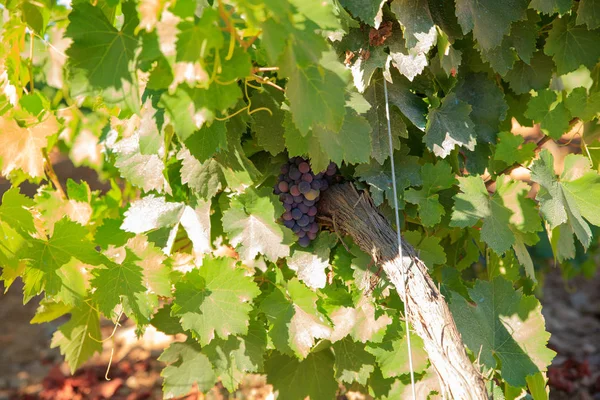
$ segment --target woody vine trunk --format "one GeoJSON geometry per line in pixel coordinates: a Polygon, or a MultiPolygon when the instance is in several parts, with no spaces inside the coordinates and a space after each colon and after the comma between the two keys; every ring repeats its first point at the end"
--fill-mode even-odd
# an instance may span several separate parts
{"type": "Polygon", "coordinates": [[[348,234],[361,249],[371,255],[376,263],[381,266],[399,294],[403,299],[402,268],[405,274],[407,293],[407,314],[410,324],[417,335],[421,337],[432,365],[438,374],[443,391],[451,398],[463,400],[480,399],[487,399],[487,394],[483,378],[471,362],[466,353],[461,337],[445,300],[429,275],[427,267],[418,257],[413,247],[403,240],[403,258],[399,258],[397,236],[390,224],[365,193],[360,194],[350,182],[333,186],[325,192],[319,203],[319,213],[341,234],[348,234]]]}

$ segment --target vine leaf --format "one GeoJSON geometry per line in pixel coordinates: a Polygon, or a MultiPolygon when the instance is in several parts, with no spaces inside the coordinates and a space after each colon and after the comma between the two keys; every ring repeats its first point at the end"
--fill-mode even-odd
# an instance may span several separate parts
{"type": "Polygon", "coordinates": [[[418,252],[420,258],[429,268],[433,269],[435,265],[442,265],[446,263],[446,255],[443,248],[440,244],[441,238],[433,236],[424,236],[418,231],[405,231],[403,235],[406,241],[413,245],[418,252]]]}
{"type": "Polygon", "coordinates": [[[564,16],[554,20],[543,51],[548,55],[552,56],[557,68],[556,72],[561,75],[574,71],[583,65],[592,70],[600,57],[600,46],[597,45],[600,38],[600,32],[595,30],[591,31],[580,25],[576,25],[575,16],[564,16]]]}
{"type": "Polygon", "coordinates": [[[33,178],[41,178],[45,176],[44,169],[44,165],[45,161],[41,150],[47,146],[48,137],[58,132],[59,128],[58,122],[53,115],[49,115],[46,119],[39,123],[34,123],[30,127],[24,128],[20,127],[14,119],[6,115],[0,117],[0,130],[2,133],[0,136],[0,157],[2,167],[1,171],[2,175],[7,176],[13,171],[19,169],[33,178]]]}
{"type": "Polygon", "coordinates": [[[72,374],[80,366],[94,354],[102,352],[102,344],[100,341],[102,337],[98,312],[87,302],[82,302],[79,306],[71,311],[71,319],[60,327],[53,337],[51,344],[52,349],[59,346],[62,356],[63,354],[72,374]]]}
{"type": "Polygon", "coordinates": [[[539,301],[533,296],[525,296],[519,291],[514,290],[511,283],[499,276],[490,282],[478,280],[472,289],[468,289],[469,295],[474,304],[470,304],[460,295],[452,292],[450,306],[458,328],[466,345],[479,355],[481,362],[489,368],[497,368],[496,356],[500,361],[500,373],[506,382],[515,387],[526,387],[526,377],[546,370],[556,353],[546,347],[550,334],[545,331],[544,322],[539,301]]]}
{"type": "Polygon", "coordinates": [[[321,289],[325,287],[327,278],[325,270],[329,267],[330,248],[335,244],[336,237],[331,234],[322,231],[309,250],[309,251],[295,249],[292,254],[288,259],[287,263],[289,268],[297,272],[298,278],[306,284],[309,288],[316,289],[321,289]]]}
{"type": "Polygon", "coordinates": [[[223,339],[227,339],[229,335],[248,334],[249,314],[252,309],[250,302],[261,292],[251,278],[245,275],[244,270],[235,266],[234,260],[229,258],[205,258],[202,267],[188,272],[181,281],[176,284],[172,311],[172,315],[179,317],[183,328],[192,332],[198,339],[201,345],[207,345],[217,336],[223,339]]]}
{"type": "Polygon", "coordinates": [[[571,115],[563,102],[556,102],[557,96],[555,92],[549,89],[545,89],[537,93],[539,94],[535,97],[532,97],[528,104],[525,116],[539,123],[542,130],[554,139],[558,139],[568,131],[571,115]]]}
{"type": "Polygon", "coordinates": [[[554,172],[554,158],[549,151],[545,150],[540,153],[539,159],[534,162],[531,168],[531,179],[540,184],[541,188],[535,199],[540,203],[540,209],[552,230],[566,223],[566,227],[561,228],[561,236],[569,232],[574,233],[585,248],[589,246],[592,236],[591,230],[584,218],[596,226],[600,225],[600,208],[594,199],[600,194],[597,186],[600,181],[600,176],[592,170],[589,160],[583,156],[570,154],[565,158],[563,171],[559,179],[554,172]]]}
{"type": "Polygon", "coordinates": [[[567,12],[571,9],[572,5],[572,0],[532,0],[529,7],[534,9],[542,13],[550,15],[557,13],[559,14],[563,14],[567,12]]]}
{"type": "Polygon", "coordinates": [[[202,351],[208,358],[213,366],[215,373],[220,379],[224,387],[230,392],[234,392],[243,380],[246,374],[261,371],[263,367],[263,359],[267,344],[267,336],[264,328],[259,321],[251,320],[247,335],[241,337],[230,335],[226,340],[218,338],[213,340],[210,344],[204,347],[202,351]]]}
{"type": "Polygon", "coordinates": [[[455,202],[451,219],[450,226],[463,228],[474,226],[481,218],[483,221],[481,232],[481,239],[487,243],[496,253],[501,254],[510,248],[515,242],[515,236],[510,227],[510,220],[512,213],[504,204],[503,199],[497,193],[490,197],[483,182],[481,176],[458,177],[461,192],[454,196],[455,202]]]}
{"type": "Polygon", "coordinates": [[[258,111],[252,114],[252,127],[259,146],[260,146],[274,156],[285,150],[284,131],[284,122],[285,114],[281,107],[284,101],[284,96],[280,91],[268,89],[261,91],[256,91],[251,97],[252,105],[253,109],[266,108],[270,111],[258,111]]]}
{"type": "Polygon", "coordinates": [[[591,0],[580,0],[577,12],[577,19],[576,21],[577,25],[586,24],[590,30],[600,28],[600,5],[597,1],[591,0]]]}
{"type": "Polygon", "coordinates": [[[586,88],[578,87],[571,92],[565,100],[565,104],[567,108],[573,116],[579,118],[585,122],[590,121],[598,116],[600,112],[600,92],[594,92],[588,95],[586,88]]]}
{"type": "Polygon", "coordinates": [[[369,341],[374,342],[380,342],[387,326],[392,323],[392,319],[385,314],[375,317],[375,308],[370,298],[362,296],[357,301],[355,307],[341,307],[331,313],[330,317],[334,324],[334,329],[329,340],[335,342],[342,339],[348,335],[357,342],[365,343],[369,341]]]}
{"type": "Polygon", "coordinates": [[[413,204],[416,204],[419,210],[419,215],[424,226],[433,226],[440,222],[445,212],[439,201],[439,196],[437,193],[442,190],[451,188],[455,184],[456,180],[454,174],[450,165],[446,161],[441,161],[434,165],[430,163],[425,164],[421,167],[422,185],[422,189],[417,189],[411,188],[406,191],[404,196],[406,201],[413,204]]]}
{"type": "Polygon", "coordinates": [[[433,109],[429,112],[427,125],[423,141],[432,152],[437,156],[443,158],[447,157],[456,146],[461,146],[473,151],[476,144],[476,135],[474,123],[469,116],[473,108],[467,103],[458,99],[455,93],[451,93],[444,98],[439,108],[433,109]]]}
{"type": "Polygon", "coordinates": [[[550,81],[555,66],[552,58],[546,55],[540,50],[533,55],[529,65],[523,61],[517,61],[512,70],[507,73],[504,79],[508,82],[511,89],[517,94],[523,94],[533,90],[539,91],[547,87],[550,81]]]}
{"type": "Polygon", "coordinates": [[[332,347],[335,354],[335,362],[334,366],[336,379],[348,383],[357,382],[365,386],[370,375],[374,371],[375,365],[375,357],[365,350],[365,344],[353,341],[351,338],[347,337],[334,343],[332,347]]]}
{"type": "Polygon", "coordinates": [[[2,201],[0,205],[0,220],[5,223],[6,223],[13,229],[17,230],[25,235],[37,232],[37,229],[35,228],[33,215],[29,209],[34,206],[34,202],[31,199],[20,193],[19,187],[13,187],[6,191],[2,196],[2,201]]]}
{"type": "Polygon", "coordinates": [[[456,0],[456,14],[464,35],[473,30],[473,35],[483,50],[488,50],[500,45],[504,36],[508,34],[512,23],[524,18],[528,2],[525,0],[511,0],[504,2],[497,2],[493,0],[473,1],[475,0],[456,0]]]}
{"type": "Polygon", "coordinates": [[[536,147],[536,143],[530,143],[524,144],[524,138],[520,135],[515,135],[510,132],[500,132],[498,135],[498,143],[496,146],[496,150],[494,154],[494,159],[505,162],[509,166],[516,163],[523,164],[534,157],[534,152],[536,147]]]}
{"type": "Polygon", "coordinates": [[[404,28],[403,35],[406,41],[406,46],[410,49],[414,48],[423,36],[427,35],[434,26],[434,23],[430,14],[428,3],[426,0],[408,1],[410,0],[395,0],[391,3],[390,7],[404,28]]]}
{"type": "Polygon", "coordinates": [[[73,68],[84,70],[90,84],[95,87],[120,89],[123,85],[123,81],[132,82],[132,76],[129,65],[133,62],[139,42],[135,30],[139,23],[135,3],[129,1],[122,4],[124,22],[120,31],[113,27],[100,8],[84,2],[77,3],[69,14],[69,24],[66,31],[66,36],[73,39],[73,44],[65,51],[73,68]]]}
{"type": "Polygon", "coordinates": [[[373,27],[379,28],[383,18],[383,12],[382,8],[385,3],[385,0],[369,0],[365,1],[359,0],[340,0],[341,5],[348,9],[354,16],[373,27]]]}
{"type": "Polygon", "coordinates": [[[278,350],[287,354],[294,354],[300,358],[307,358],[316,339],[330,338],[331,330],[324,317],[317,309],[317,295],[294,278],[288,282],[287,295],[277,288],[263,300],[260,306],[261,311],[265,314],[270,325],[269,336],[278,350]]]}
{"type": "Polygon", "coordinates": [[[201,352],[201,346],[193,340],[189,340],[183,343],[177,342],[171,344],[168,348],[163,351],[158,360],[168,364],[161,373],[163,380],[163,390],[165,398],[173,398],[182,396],[188,393],[194,384],[198,385],[198,390],[206,392],[212,388],[217,378],[206,355],[201,352]]]}
{"type": "Polygon", "coordinates": [[[248,189],[243,193],[232,198],[230,202],[230,208],[224,212],[222,220],[224,230],[228,233],[230,242],[238,251],[242,260],[247,261],[253,260],[258,254],[262,254],[273,261],[289,255],[289,248],[287,244],[291,233],[275,221],[284,211],[278,199],[268,189],[264,188],[260,190],[248,189]]]}
{"type": "Polygon", "coordinates": [[[197,160],[187,148],[182,148],[177,155],[177,159],[182,161],[182,166],[180,172],[182,183],[187,185],[200,197],[204,199],[209,199],[215,196],[227,183],[221,166],[217,160],[211,158],[202,163],[197,160]]]}

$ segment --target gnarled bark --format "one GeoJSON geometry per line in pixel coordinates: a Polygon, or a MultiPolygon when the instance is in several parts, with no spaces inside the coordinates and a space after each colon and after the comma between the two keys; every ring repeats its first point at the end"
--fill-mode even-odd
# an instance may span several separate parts
{"type": "Polygon", "coordinates": [[[334,229],[340,233],[350,235],[361,249],[371,255],[376,263],[381,266],[399,294],[403,299],[402,268],[405,274],[407,293],[407,314],[409,322],[417,335],[421,337],[432,365],[438,374],[443,390],[452,398],[462,400],[487,399],[487,393],[483,378],[468,358],[461,337],[445,300],[429,275],[427,267],[418,257],[413,247],[405,241],[402,241],[403,257],[399,257],[396,233],[384,216],[380,213],[366,194],[359,194],[352,184],[347,183],[333,186],[323,193],[319,206],[320,214],[330,219],[334,229]]]}

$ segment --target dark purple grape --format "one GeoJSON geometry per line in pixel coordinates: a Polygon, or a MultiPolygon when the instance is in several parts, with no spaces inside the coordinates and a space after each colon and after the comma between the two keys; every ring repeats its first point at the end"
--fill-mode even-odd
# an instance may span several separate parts
{"type": "Polygon", "coordinates": [[[302,175],[301,180],[305,182],[311,183],[314,179],[313,175],[309,173],[306,173],[302,175]]]}
{"type": "Polygon", "coordinates": [[[331,176],[335,175],[337,171],[337,168],[335,164],[334,163],[330,163],[327,168],[325,172],[326,175],[331,176]]]}
{"type": "Polygon", "coordinates": [[[300,179],[301,175],[302,175],[301,173],[296,167],[292,166],[290,169],[289,174],[288,174],[291,179],[295,180],[300,179]]]}
{"type": "Polygon", "coordinates": [[[297,222],[292,226],[291,230],[295,233],[299,232],[302,228],[299,226],[297,222]]]}
{"type": "Polygon", "coordinates": [[[320,190],[326,190],[329,186],[328,182],[326,181],[328,180],[321,180],[321,186],[320,190]]]}
{"type": "Polygon", "coordinates": [[[283,220],[287,221],[292,220],[292,213],[290,211],[286,211],[282,216],[283,220]]]}
{"type": "Polygon", "coordinates": [[[273,193],[277,195],[281,194],[281,192],[278,187],[277,185],[274,189],[273,193]]]}
{"type": "Polygon", "coordinates": [[[297,185],[297,187],[300,192],[300,193],[304,194],[308,193],[311,189],[311,184],[307,182],[303,181],[297,185]]]}
{"type": "Polygon", "coordinates": [[[314,179],[311,183],[311,188],[316,190],[320,190],[322,185],[321,180],[314,179]]]}
{"type": "Polygon", "coordinates": [[[311,227],[310,223],[309,225],[302,227],[302,230],[306,232],[310,231],[311,227]]]}
{"type": "Polygon", "coordinates": [[[310,231],[306,233],[306,238],[307,236],[310,240],[314,240],[316,238],[317,234],[317,233],[310,231]]]}
{"type": "Polygon", "coordinates": [[[314,222],[310,225],[310,230],[308,231],[316,234],[318,232],[319,228],[318,223],[314,222]]]}
{"type": "Polygon", "coordinates": [[[309,207],[313,206],[315,203],[315,201],[314,200],[310,201],[312,200],[306,200],[306,198],[303,202],[303,204],[309,207]]]}
{"type": "Polygon", "coordinates": [[[293,220],[289,220],[291,221],[284,221],[284,226],[286,226],[286,227],[291,229],[295,225],[295,221],[293,220]]]}
{"type": "Polygon", "coordinates": [[[304,159],[300,157],[297,157],[294,161],[294,163],[298,166],[305,161],[304,160],[304,159]]]}
{"type": "Polygon", "coordinates": [[[324,174],[322,173],[324,172],[320,172],[315,175],[315,179],[322,179],[324,174]]]}
{"type": "Polygon", "coordinates": [[[298,243],[301,247],[308,247],[310,243],[310,240],[308,236],[303,236],[305,237],[299,238],[298,243]]]}
{"type": "Polygon", "coordinates": [[[308,217],[309,219],[309,223],[313,223],[314,222],[316,217],[314,216],[310,216],[308,217]]]}
{"type": "Polygon", "coordinates": [[[296,204],[299,204],[303,202],[304,198],[302,195],[298,195],[300,196],[294,196],[293,199],[296,204]]]}
{"type": "Polygon", "coordinates": [[[302,230],[299,231],[295,233],[299,238],[300,238],[304,237],[307,233],[306,231],[302,230]]]}
{"type": "Polygon", "coordinates": [[[291,215],[294,220],[298,220],[302,218],[304,214],[303,215],[302,211],[297,208],[296,208],[291,211],[291,215]]]}
{"type": "Polygon", "coordinates": [[[281,166],[280,173],[284,175],[288,173],[289,171],[289,164],[285,164],[281,166]]]}
{"type": "Polygon", "coordinates": [[[301,218],[297,220],[297,224],[301,227],[307,226],[310,222],[309,217],[306,215],[302,215],[302,217],[301,218]]]}
{"type": "Polygon", "coordinates": [[[293,196],[299,196],[301,193],[299,189],[298,185],[294,185],[289,188],[290,195],[291,194],[293,196]]]}
{"type": "Polygon", "coordinates": [[[280,181],[278,185],[278,189],[283,193],[287,193],[289,189],[289,186],[287,182],[283,181],[280,181]]]}
{"type": "Polygon", "coordinates": [[[317,213],[317,208],[315,206],[311,206],[313,207],[310,207],[306,213],[307,214],[310,216],[315,216],[317,213]]]}
{"type": "Polygon", "coordinates": [[[310,207],[309,207],[302,203],[301,203],[297,205],[297,208],[304,214],[309,214],[310,216],[309,211],[310,207]]]}
{"type": "Polygon", "coordinates": [[[284,209],[287,211],[291,211],[292,207],[292,205],[290,204],[284,204],[284,209]]]}
{"type": "Polygon", "coordinates": [[[309,172],[310,171],[310,167],[308,163],[303,161],[299,165],[298,163],[298,168],[301,173],[305,174],[309,172]]]}
{"type": "Polygon", "coordinates": [[[294,199],[293,196],[288,193],[286,193],[283,201],[287,204],[292,204],[294,203],[294,199]]]}

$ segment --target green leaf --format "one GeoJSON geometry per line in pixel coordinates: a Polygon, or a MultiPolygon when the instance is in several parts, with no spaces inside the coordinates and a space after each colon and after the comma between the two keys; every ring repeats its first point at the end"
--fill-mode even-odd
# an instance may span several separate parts
{"type": "Polygon", "coordinates": [[[600,92],[595,92],[588,94],[586,89],[582,87],[577,87],[571,92],[565,100],[565,104],[567,108],[573,116],[579,118],[585,122],[590,121],[595,118],[600,114],[600,92]]]}
{"type": "Polygon", "coordinates": [[[319,288],[321,289],[326,286],[326,270],[329,266],[330,249],[335,243],[336,238],[332,235],[325,232],[321,232],[309,251],[304,251],[296,248],[288,259],[287,263],[289,268],[297,272],[297,277],[309,287],[315,289],[319,288]]]}
{"type": "Polygon", "coordinates": [[[212,50],[219,49],[223,46],[224,40],[222,32],[219,27],[219,15],[217,10],[212,8],[208,8],[204,10],[200,19],[194,22],[188,21],[183,21],[177,25],[178,34],[176,44],[177,61],[197,62],[199,58],[202,60],[210,54],[212,50]]]}
{"type": "Polygon", "coordinates": [[[301,361],[286,355],[275,353],[266,360],[265,367],[268,382],[273,385],[274,389],[286,394],[286,399],[293,400],[304,400],[307,396],[313,399],[330,399],[335,397],[338,386],[333,374],[334,368],[334,358],[328,350],[325,350],[309,355],[305,360],[301,361]]]}
{"type": "Polygon", "coordinates": [[[247,374],[261,371],[263,367],[263,358],[267,343],[267,338],[265,330],[261,322],[252,320],[247,335],[242,337],[237,337],[232,335],[226,340],[220,339],[216,339],[202,349],[203,353],[207,356],[213,366],[216,375],[220,377],[221,382],[226,389],[230,392],[234,392],[243,381],[247,374]]]}
{"type": "Polygon", "coordinates": [[[109,263],[105,268],[97,268],[93,270],[95,276],[91,283],[96,289],[92,296],[98,305],[98,309],[106,316],[111,316],[113,308],[121,302],[121,296],[128,298],[131,303],[135,303],[136,294],[145,292],[146,288],[142,283],[142,270],[135,262],[138,258],[128,251],[125,260],[120,264],[113,262],[109,263]]]}
{"type": "MultiPolygon", "coordinates": [[[[384,52],[384,47],[376,47],[371,50],[369,57],[359,55],[359,56],[351,68],[354,84],[358,91],[362,93],[366,90],[373,86],[371,83],[373,75],[378,68],[384,69],[388,58],[388,54],[384,52]]],[[[365,34],[361,30],[354,30],[352,32],[359,31],[361,36],[365,34]]]]}
{"type": "Polygon", "coordinates": [[[316,294],[294,278],[288,282],[287,295],[277,288],[261,302],[260,309],[266,316],[270,325],[269,336],[278,351],[288,354],[294,354],[299,358],[307,358],[316,339],[329,338],[331,331],[324,317],[317,309],[316,303],[318,298],[316,294]]]}
{"type": "Polygon", "coordinates": [[[569,124],[571,119],[571,115],[563,102],[556,103],[557,97],[556,93],[549,89],[538,92],[538,96],[530,98],[525,116],[532,119],[540,124],[541,129],[548,135],[555,139],[558,139],[569,130],[569,124]]]}
{"type": "Polygon", "coordinates": [[[185,275],[183,280],[176,284],[172,311],[172,315],[179,317],[183,328],[192,332],[203,346],[208,344],[217,336],[223,339],[227,339],[229,335],[247,334],[249,321],[248,313],[253,309],[250,303],[260,292],[251,277],[246,276],[244,270],[235,266],[234,260],[227,258],[205,258],[201,269],[195,269],[185,275]]]}
{"type": "Polygon", "coordinates": [[[336,379],[350,384],[356,382],[365,385],[371,373],[374,371],[375,357],[366,351],[363,343],[357,342],[348,337],[334,343],[332,347],[335,355],[335,362],[334,366],[336,379]]]}
{"type": "Polygon", "coordinates": [[[505,102],[503,92],[494,82],[487,78],[485,74],[480,73],[467,75],[455,86],[454,91],[458,99],[469,104],[472,109],[469,116],[473,123],[478,140],[490,143],[495,141],[499,125],[506,117],[508,106],[505,102]]]}
{"type": "Polygon", "coordinates": [[[600,38],[600,32],[596,31],[591,31],[580,25],[576,25],[574,16],[564,16],[553,20],[553,25],[544,47],[544,52],[548,55],[552,56],[557,68],[557,74],[562,75],[577,70],[582,64],[591,70],[596,64],[600,56],[600,46],[597,45],[600,38]]]}
{"type": "Polygon", "coordinates": [[[515,237],[510,228],[509,223],[512,213],[504,204],[502,198],[497,194],[490,197],[483,182],[481,176],[458,177],[461,192],[454,197],[455,201],[450,226],[463,228],[473,226],[481,219],[483,222],[481,230],[481,239],[487,243],[496,253],[501,254],[510,248],[515,242],[515,237]]]}
{"type": "Polygon", "coordinates": [[[586,24],[589,29],[595,29],[600,27],[600,3],[594,0],[581,0],[578,7],[577,14],[577,19],[576,21],[577,25],[586,24]]]}
{"type": "Polygon", "coordinates": [[[410,203],[418,205],[421,221],[424,226],[433,226],[440,222],[445,211],[439,201],[439,197],[437,193],[442,190],[450,188],[455,184],[456,180],[454,174],[450,165],[446,161],[441,161],[436,164],[427,163],[421,167],[422,185],[422,189],[410,189],[405,192],[405,200],[410,203]]]}
{"type": "Polygon", "coordinates": [[[30,233],[35,233],[36,229],[34,223],[33,215],[28,209],[34,206],[33,200],[21,194],[18,187],[12,187],[3,194],[0,206],[0,220],[8,224],[13,228],[26,235],[30,233]]]}
{"type": "Polygon", "coordinates": [[[296,8],[298,12],[304,15],[318,25],[320,28],[333,30],[341,26],[334,13],[333,6],[333,2],[326,1],[322,2],[314,1],[294,0],[290,0],[290,3],[296,8]]]}
{"type": "Polygon", "coordinates": [[[329,317],[334,322],[334,328],[330,338],[330,342],[335,342],[349,335],[354,341],[363,343],[370,342],[376,343],[381,342],[386,331],[386,327],[392,323],[392,319],[386,314],[378,314],[377,318],[373,299],[362,293],[355,301],[355,307],[349,307],[343,306],[330,313],[329,317]]]}
{"type": "Polygon", "coordinates": [[[545,330],[539,302],[534,296],[525,296],[519,291],[515,291],[510,282],[499,277],[490,282],[478,280],[473,288],[468,290],[473,306],[458,294],[452,294],[450,308],[465,343],[479,358],[482,363],[489,368],[498,368],[496,357],[500,362],[500,374],[507,383],[516,387],[526,387],[526,377],[546,370],[556,353],[546,347],[550,335],[545,330]]]}
{"type": "Polygon", "coordinates": [[[265,108],[269,110],[260,110],[252,114],[252,128],[255,135],[260,146],[273,155],[277,155],[285,150],[284,129],[284,122],[285,114],[281,107],[284,101],[284,96],[280,91],[268,89],[265,89],[261,92],[257,91],[251,97],[253,110],[257,110],[260,108],[265,108]]]}
{"type": "Polygon", "coordinates": [[[554,63],[551,57],[547,56],[538,50],[533,56],[529,65],[522,61],[518,61],[512,70],[508,72],[504,79],[508,82],[511,89],[517,94],[522,94],[534,90],[538,91],[548,87],[554,68],[554,63]]]}
{"type": "Polygon", "coordinates": [[[597,184],[600,180],[600,176],[592,170],[588,159],[580,155],[568,155],[565,159],[563,172],[559,179],[554,172],[554,158],[549,151],[545,150],[540,153],[539,159],[534,162],[531,168],[531,179],[535,182],[539,183],[541,187],[536,197],[540,205],[540,209],[551,229],[566,223],[572,230],[585,248],[589,246],[592,236],[589,225],[583,218],[595,225],[600,225],[599,209],[597,202],[593,200],[598,194],[597,184]]]}
{"type": "Polygon", "coordinates": [[[83,301],[80,306],[71,311],[71,318],[67,323],[63,324],[53,336],[51,346],[52,348],[59,347],[61,352],[70,368],[71,373],[74,373],[77,368],[90,358],[93,354],[102,352],[102,335],[100,329],[99,313],[92,306],[83,301]]]}
{"type": "Polygon", "coordinates": [[[534,152],[536,147],[536,143],[531,143],[524,144],[524,138],[520,135],[515,135],[510,132],[500,132],[498,135],[498,143],[494,155],[494,159],[505,162],[509,166],[516,163],[523,164],[534,157],[534,152]]]}
{"type": "Polygon", "coordinates": [[[201,164],[187,149],[182,148],[177,155],[177,159],[182,161],[182,166],[180,171],[182,183],[188,185],[193,190],[195,194],[204,199],[209,199],[215,196],[227,183],[220,164],[215,159],[211,158],[201,164]]]}
{"type": "Polygon", "coordinates": [[[185,146],[196,159],[201,163],[205,162],[217,152],[227,147],[227,129],[224,122],[215,121],[209,126],[205,124],[186,139],[184,141],[185,146]]]}
{"type": "Polygon", "coordinates": [[[536,45],[539,28],[537,24],[540,20],[539,14],[532,10],[528,10],[527,15],[527,20],[514,22],[511,28],[511,32],[509,36],[505,38],[505,40],[510,39],[520,59],[524,61],[525,63],[530,64],[532,56],[536,50],[536,45]]]}
{"type": "Polygon", "coordinates": [[[206,392],[213,387],[217,379],[209,361],[206,355],[202,354],[200,345],[190,340],[184,343],[176,342],[167,347],[157,360],[169,364],[162,370],[161,375],[163,379],[163,390],[165,398],[171,398],[183,396],[191,390],[193,385],[197,385],[198,389],[202,392],[206,392]]]}
{"type": "Polygon", "coordinates": [[[171,315],[172,304],[166,304],[155,313],[150,322],[157,330],[164,333],[168,335],[175,335],[181,333],[183,335],[184,331],[179,320],[179,319],[171,315]]]}
{"type": "Polygon", "coordinates": [[[437,156],[443,158],[447,157],[454,148],[458,145],[466,148],[470,150],[474,150],[476,143],[476,133],[474,129],[474,124],[469,116],[473,108],[467,103],[458,99],[456,95],[452,93],[444,98],[440,107],[433,109],[429,112],[427,125],[423,141],[432,152],[437,156]]]}
{"type": "Polygon", "coordinates": [[[37,324],[49,322],[54,320],[68,313],[72,310],[72,306],[67,305],[61,302],[57,302],[47,301],[43,300],[40,304],[36,311],[35,316],[30,320],[30,324],[37,324]]]}
{"type": "Polygon", "coordinates": [[[475,0],[456,0],[456,14],[464,35],[473,30],[473,35],[482,49],[489,50],[501,44],[503,36],[508,35],[512,23],[524,18],[527,5],[527,1],[523,0],[511,0],[503,2],[497,2],[493,0],[473,1],[475,0]]]}
{"type": "Polygon", "coordinates": [[[420,259],[430,268],[433,269],[435,265],[442,265],[446,263],[446,255],[443,248],[440,244],[441,238],[433,236],[427,236],[423,237],[419,231],[404,231],[403,235],[406,241],[410,243],[416,249],[420,259]]]}
{"type": "Polygon", "coordinates": [[[423,35],[429,33],[432,28],[434,28],[434,23],[431,17],[427,0],[418,0],[414,1],[408,0],[394,0],[390,6],[392,13],[393,11],[400,23],[404,28],[404,37],[408,49],[413,49],[423,35]]]}
{"type": "Polygon", "coordinates": [[[382,8],[385,3],[385,0],[340,0],[341,5],[348,9],[351,12],[353,16],[358,18],[367,24],[379,29],[383,16],[382,8]]]}
{"type": "MultiPolygon", "coordinates": [[[[410,371],[408,355],[407,338],[405,332],[401,329],[399,320],[388,326],[386,334],[381,343],[369,343],[366,348],[368,352],[374,355],[380,368],[384,378],[396,377],[401,375],[406,374],[410,371]]],[[[426,369],[428,360],[427,355],[424,349],[422,340],[416,334],[411,334],[411,348],[413,356],[413,369],[415,373],[420,373],[426,369]]]]}
{"type": "Polygon", "coordinates": [[[106,17],[100,8],[85,2],[77,2],[69,14],[69,23],[65,35],[73,40],[72,45],[67,49],[66,53],[73,68],[83,70],[90,84],[95,87],[120,89],[123,85],[123,81],[132,82],[132,75],[130,71],[130,64],[134,59],[139,40],[134,31],[139,23],[135,3],[131,2],[124,2],[122,6],[124,21],[122,28],[118,31],[106,17]]]}
{"type": "Polygon", "coordinates": [[[230,207],[223,214],[223,229],[228,233],[230,242],[237,250],[243,260],[248,262],[255,259],[258,254],[262,254],[274,262],[279,258],[289,256],[288,240],[290,236],[288,231],[284,231],[284,227],[275,222],[284,211],[277,197],[271,193],[270,189],[264,188],[260,190],[249,188],[244,193],[231,198],[230,207]]]}
{"type": "Polygon", "coordinates": [[[532,0],[529,7],[534,9],[542,13],[551,15],[556,13],[563,14],[567,12],[571,9],[572,5],[572,0],[532,0]]]}

